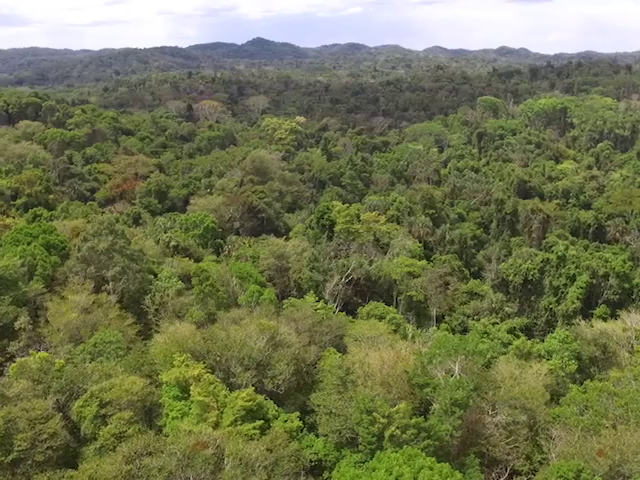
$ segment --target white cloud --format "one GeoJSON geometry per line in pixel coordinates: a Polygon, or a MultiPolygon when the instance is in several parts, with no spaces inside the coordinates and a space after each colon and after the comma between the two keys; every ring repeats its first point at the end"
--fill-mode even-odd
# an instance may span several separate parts
{"type": "MultiPolygon", "coordinates": [[[[36,21],[47,23],[82,23],[91,24],[98,21],[135,20],[143,21],[159,14],[168,15],[195,14],[211,11],[222,11],[231,12],[247,18],[259,18],[277,15],[292,15],[310,13],[337,13],[375,3],[375,0],[219,0],[212,1],[202,0],[75,0],[60,0],[53,2],[46,0],[24,0],[18,3],[13,0],[0,0],[0,7],[4,6],[18,14],[27,15],[36,21]]],[[[398,1],[404,4],[404,0],[398,1]]]]}
{"type": "Polygon", "coordinates": [[[448,47],[479,48],[507,45],[547,52],[591,49],[605,51],[640,49],[635,23],[640,16],[640,3],[636,0],[453,0],[179,0],[41,0],[0,0],[0,48],[36,45],[53,47],[86,48],[169,45],[217,41],[243,41],[259,35],[305,45],[345,41],[381,44],[396,43],[419,49],[436,44],[448,47]]]}
{"type": "Polygon", "coordinates": [[[364,8],[360,6],[355,6],[357,7],[351,7],[346,9],[339,13],[341,15],[352,15],[362,13],[364,10],[364,8]]]}

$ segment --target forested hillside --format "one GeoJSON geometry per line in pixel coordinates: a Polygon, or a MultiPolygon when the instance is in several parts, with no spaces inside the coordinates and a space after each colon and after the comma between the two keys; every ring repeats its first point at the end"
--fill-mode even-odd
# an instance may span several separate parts
{"type": "Polygon", "coordinates": [[[344,74],[332,68],[322,77],[305,70],[156,73],[64,90],[0,89],[0,448],[0,478],[51,480],[190,479],[331,480],[640,480],[640,312],[640,119],[639,82],[633,67],[599,61],[475,70],[449,67],[368,76],[357,69],[344,74]]]}
{"type": "Polygon", "coordinates": [[[0,50],[0,85],[39,85],[43,86],[76,85],[107,81],[125,76],[164,72],[251,70],[292,70],[320,73],[336,70],[347,74],[355,71],[370,73],[379,71],[406,72],[448,66],[461,67],[465,70],[482,71],[500,66],[560,65],[570,62],[601,62],[631,66],[640,64],[640,52],[603,54],[589,51],[572,54],[545,55],[520,48],[503,47],[479,50],[451,49],[435,46],[420,51],[407,49],[397,45],[387,45],[372,47],[356,43],[327,45],[314,48],[304,48],[288,43],[276,42],[261,38],[255,38],[241,45],[221,42],[195,45],[184,48],[167,46],[142,49],[64,50],[33,48],[0,50]]]}

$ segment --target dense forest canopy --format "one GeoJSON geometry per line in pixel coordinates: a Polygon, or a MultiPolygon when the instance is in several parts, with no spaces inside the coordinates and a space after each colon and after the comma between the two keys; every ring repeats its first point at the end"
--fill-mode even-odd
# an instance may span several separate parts
{"type": "Polygon", "coordinates": [[[329,45],[313,48],[304,48],[292,44],[272,41],[262,38],[255,38],[241,45],[221,42],[195,45],[184,48],[167,46],[142,49],[128,48],[122,49],[82,50],[31,48],[0,50],[0,86],[39,85],[43,86],[74,85],[108,81],[127,76],[163,72],[250,70],[293,70],[321,73],[339,71],[343,73],[389,71],[404,73],[445,66],[460,67],[465,70],[482,71],[503,66],[560,65],[570,62],[601,62],[617,64],[630,68],[640,63],[640,52],[605,54],[589,51],[572,54],[549,55],[532,52],[524,48],[503,47],[479,50],[451,49],[435,46],[420,51],[407,49],[397,45],[386,45],[374,47],[354,43],[329,45]]]}
{"type": "MultiPolygon", "coordinates": [[[[640,480],[640,312],[640,82],[634,66],[607,59],[478,68],[473,58],[469,63],[407,66],[401,71],[357,63],[288,65],[268,69],[168,72],[148,71],[76,87],[0,89],[0,465],[0,478],[51,480],[150,479],[367,480],[640,480]]],[[[101,57],[85,52],[33,52],[65,71],[68,59],[101,57]]]]}

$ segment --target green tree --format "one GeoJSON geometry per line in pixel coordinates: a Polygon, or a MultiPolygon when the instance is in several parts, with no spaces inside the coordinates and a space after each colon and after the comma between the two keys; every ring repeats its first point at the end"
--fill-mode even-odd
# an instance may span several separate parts
{"type": "Polygon", "coordinates": [[[44,284],[50,284],[56,271],[69,258],[70,248],[68,240],[60,234],[53,224],[46,222],[37,222],[32,224],[20,225],[15,227],[0,238],[0,254],[8,258],[15,258],[20,262],[27,281],[35,281],[44,284]]]}
{"type": "Polygon", "coordinates": [[[100,443],[106,443],[108,437],[112,437],[117,430],[118,438],[125,438],[134,436],[141,432],[136,427],[149,427],[153,425],[154,412],[157,408],[157,398],[156,393],[148,381],[142,378],[133,376],[118,376],[92,387],[73,405],[72,414],[74,419],[80,427],[81,434],[86,441],[96,441],[100,443]],[[122,431],[123,427],[127,427],[129,433],[122,431]]]}
{"type": "Polygon", "coordinates": [[[162,374],[162,392],[163,418],[162,422],[164,430],[169,433],[180,428],[204,428],[214,429],[219,428],[224,410],[228,404],[230,392],[219,379],[207,370],[204,364],[197,363],[187,356],[176,354],[172,368],[162,374]]]}
{"type": "Polygon", "coordinates": [[[298,300],[288,304],[280,315],[267,310],[258,310],[251,312],[244,310],[233,311],[225,315],[205,333],[208,351],[208,363],[218,377],[234,388],[255,387],[258,392],[267,396],[283,407],[299,408],[305,403],[313,383],[316,365],[328,347],[341,347],[346,325],[343,317],[320,311],[314,311],[312,303],[298,300]]]}
{"type": "Polygon", "coordinates": [[[588,381],[582,386],[574,385],[554,413],[556,434],[553,444],[553,454],[561,461],[581,461],[603,479],[630,478],[637,474],[639,467],[636,452],[640,441],[635,427],[640,420],[640,404],[635,393],[635,383],[640,372],[637,356],[627,368],[614,370],[602,379],[588,381]]]}
{"type": "Polygon", "coordinates": [[[394,479],[398,480],[408,478],[419,480],[446,480],[463,480],[463,475],[447,464],[439,463],[434,459],[426,456],[416,448],[406,448],[398,451],[388,451],[380,452],[370,461],[361,465],[355,464],[348,459],[341,463],[332,474],[331,478],[337,480],[344,480],[369,479],[373,480],[394,479]]]}
{"type": "Polygon", "coordinates": [[[74,458],[74,442],[72,437],[65,427],[65,422],[61,414],[57,413],[49,402],[41,400],[26,401],[0,407],[0,472],[7,478],[31,477],[42,472],[73,466],[74,458]]]}
{"type": "Polygon", "coordinates": [[[216,221],[210,214],[202,213],[170,214],[158,218],[154,223],[152,235],[157,242],[173,254],[188,256],[197,259],[202,259],[209,252],[218,253],[222,250],[223,243],[222,234],[219,229],[216,221]]]}
{"type": "Polygon", "coordinates": [[[74,249],[71,261],[71,269],[80,279],[92,282],[94,293],[103,292],[116,296],[121,307],[141,318],[143,301],[150,287],[152,279],[149,264],[142,251],[133,246],[126,230],[114,217],[106,216],[97,219],[81,236],[74,249]]]}
{"type": "Polygon", "coordinates": [[[109,296],[105,293],[92,294],[90,284],[72,284],[65,289],[59,297],[52,298],[47,305],[47,317],[48,323],[44,329],[45,337],[53,349],[61,350],[79,345],[87,341],[98,332],[106,330],[113,330],[122,333],[124,337],[130,339],[135,336],[137,329],[134,318],[119,307],[114,298],[109,296]]]}

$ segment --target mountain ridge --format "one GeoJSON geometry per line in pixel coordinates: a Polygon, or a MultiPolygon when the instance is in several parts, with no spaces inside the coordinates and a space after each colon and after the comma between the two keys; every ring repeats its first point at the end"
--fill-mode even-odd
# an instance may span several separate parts
{"type": "Polygon", "coordinates": [[[98,54],[129,50],[138,51],[150,51],[167,48],[185,50],[199,50],[213,46],[229,48],[245,48],[249,46],[278,46],[298,49],[304,51],[322,51],[337,47],[356,47],[360,50],[376,50],[385,49],[390,47],[412,53],[432,53],[437,51],[454,55],[471,55],[492,52],[505,54],[514,52],[530,54],[548,57],[556,57],[560,56],[567,57],[587,55],[612,56],[625,55],[640,55],[640,50],[628,51],[605,52],[590,50],[571,52],[541,53],[525,47],[513,47],[505,45],[494,48],[471,49],[463,48],[450,48],[439,45],[435,45],[421,49],[417,49],[395,44],[369,45],[357,42],[352,42],[325,44],[312,47],[304,47],[288,42],[283,42],[267,39],[263,37],[255,37],[243,43],[227,42],[212,42],[198,43],[182,47],[175,45],[161,45],[150,47],[133,47],[90,49],[55,48],[34,46],[4,49],[0,47],[0,52],[16,52],[37,51],[51,53],[56,52],[98,54]]]}
{"type": "Polygon", "coordinates": [[[0,86],[19,85],[41,85],[82,84],[106,81],[115,77],[149,73],[179,71],[222,70],[236,68],[327,68],[334,70],[375,67],[400,71],[417,65],[434,65],[440,63],[458,64],[472,68],[488,68],[492,66],[560,63],[575,60],[609,60],[631,64],[640,64],[640,52],[601,53],[590,51],[571,53],[543,54],[526,49],[503,46],[478,50],[456,49],[434,46],[421,50],[412,50],[399,45],[370,46],[358,43],[327,44],[316,47],[304,47],[286,42],[278,42],[260,37],[256,37],[244,43],[215,42],[196,44],[187,47],[169,46],[91,50],[56,49],[33,47],[0,50],[0,86]]]}

